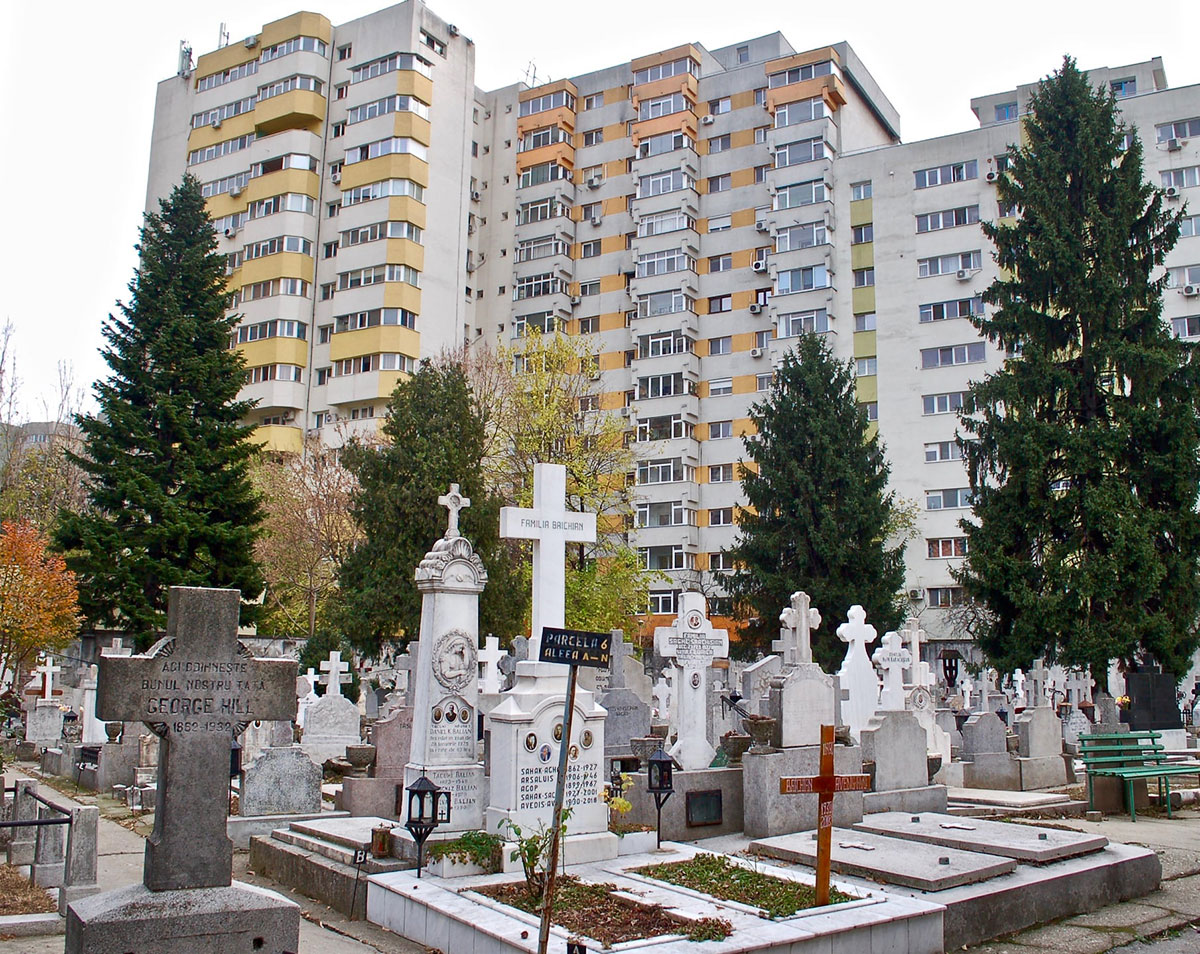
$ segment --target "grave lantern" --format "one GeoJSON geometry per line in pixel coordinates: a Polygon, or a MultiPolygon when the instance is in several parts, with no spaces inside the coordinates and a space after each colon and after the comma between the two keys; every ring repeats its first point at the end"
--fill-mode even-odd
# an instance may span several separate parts
{"type": "Polygon", "coordinates": [[[620,761],[614,758],[611,763],[610,777],[609,784],[612,798],[619,798],[623,794],[624,782],[620,761]]]}
{"type": "Polygon", "coordinates": [[[952,687],[957,684],[960,668],[960,663],[961,657],[957,650],[946,650],[941,656],[942,673],[947,686],[952,687]]]}
{"type": "Polygon", "coordinates": [[[423,846],[429,835],[437,826],[450,822],[451,793],[442,789],[422,774],[413,784],[407,787],[408,801],[408,819],[405,826],[416,842],[418,853],[417,875],[420,879],[423,856],[423,846]]]}
{"type": "Polygon", "coordinates": [[[657,847],[661,848],[661,812],[663,806],[673,792],[672,772],[673,768],[672,759],[661,747],[649,758],[647,767],[648,777],[647,789],[654,797],[657,815],[657,847]]]}

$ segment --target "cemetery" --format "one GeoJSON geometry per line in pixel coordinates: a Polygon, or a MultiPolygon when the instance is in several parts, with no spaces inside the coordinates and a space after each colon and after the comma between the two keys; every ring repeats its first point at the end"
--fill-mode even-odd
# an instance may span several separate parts
{"type": "Polygon", "coordinates": [[[1170,808],[1170,777],[1196,773],[1180,713],[1164,705],[1161,672],[1129,672],[1117,695],[1131,697],[1123,712],[1084,675],[1041,665],[1008,677],[930,662],[916,617],[897,632],[877,633],[860,606],[831,621],[800,591],[782,608],[772,653],[748,662],[731,657],[730,634],[712,624],[703,594],[683,593],[676,620],[641,646],[620,630],[592,634],[564,628],[563,548],[596,535],[595,515],[568,511],[562,467],[537,465],[532,508],[501,511],[502,536],[533,541],[533,629],[507,649],[479,631],[479,602],[489,575],[458,522],[470,502],[454,484],[437,502],[446,509],[446,530],[412,571],[422,601],[420,632],[388,666],[394,677],[370,708],[344,694],[353,660],[336,651],[302,676],[288,654],[254,656],[237,629],[238,591],[174,588],[165,636],[141,654],[114,640],[91,662],[45,657],[26,686],[22,754],[46,776],[107,793],[153,817],[141,884],[106,892],[96,883],[95,810],[57,811],[32,782],[18,782],[5,805],[14,822],[61,817],[62,824],[3,829],[10,864],[27,866],[35,884],[58,889],[68,952],[191,951],[220,937],[223,950],[298,951],[298,908],[284,896],[231,878],[232,852],[245,849],[257,874],[441,952],[537,951],[539,941],[651,946],[654,951],[854,950],[943,951],[1150,893],[1163,876],[1156,852],[1083,832],[997,820],[998,815],[1145,812],[1151,790],[1170,808]],[[813,661],[813,632],[830,627],[846,651],[836,673],[813,661]],[[542,891],[561,878],[554,923],[541,915],[542,891]]]}

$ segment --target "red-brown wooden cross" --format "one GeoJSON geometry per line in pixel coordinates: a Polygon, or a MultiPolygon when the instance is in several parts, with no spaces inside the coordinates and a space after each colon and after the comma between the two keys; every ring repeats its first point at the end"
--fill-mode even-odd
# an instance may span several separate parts
{"type": "Polygon", "coordinates": [[[780,777],[780,794],[819,794],[818,819],[816,883],[816,906],[829,905],[831,853],[831,835],[833,824],[833,798],[835,793],[843,792],[864,791],[870,788],[870,776],[863,774],[839,776],[835,774],[834,761],[834,748],[835,726],[824,724],[821,728],[821,745],[819,775],[804,777],[780,777]]]}

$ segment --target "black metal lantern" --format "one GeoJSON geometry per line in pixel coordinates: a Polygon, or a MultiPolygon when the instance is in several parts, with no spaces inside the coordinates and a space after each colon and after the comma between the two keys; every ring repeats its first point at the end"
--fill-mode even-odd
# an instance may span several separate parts
{"type": "Polygon", "coordinates": [[[661,814],[662,808],[673,792],[673,782],[672,778],[673,764],[671,757],[661,747],[648,759],[647,770],[648,776],[647,789],[653,796],[655,801],[657,817],[657,847],[661,849],[661,814]]]}
{"type": "Polygon", "coordinates": [[[621,770],[621,764],[619,760],[613,759],[611,763],[610,778],[609,782],[610,794],[611,798],[619,798],[623,794],[624,786],[623,774],[621,770]]]}
{"type": "Polygon", "coordinates": [[[442,789],[422,774],[415,782],[406,789],[408,796],[408,811],[405,826],[416,843],[418,852],[417,877],[420,878],[423,859],[423,846],[429,835],[436,827],[449,822],[451,811],[451,793],[442,789]]]}
{"type": "Polygon", "coordinates": [[[957,684],[960,668],[960,654],[955,650],[946,650],[941,656],[942,671],[947,686],[952,687],[957,684]]]}

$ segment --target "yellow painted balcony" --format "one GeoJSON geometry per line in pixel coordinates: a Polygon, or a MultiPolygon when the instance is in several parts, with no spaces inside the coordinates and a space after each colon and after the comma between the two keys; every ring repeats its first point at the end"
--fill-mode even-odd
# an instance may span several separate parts
{"type": "Polygon", "coordinates": [[[393,178],[409,179],[423,186],[427,186],[429,181],[429,168],[427,162],[409,153],[388,155],[343,166],[340,188],[343,192],[370,183],[393,178]]]}
{"type": "Polygon", "coordinates": [[[397,136],[409,137],[427,146],[431,144],[431,124],[429,120],[408,111],[398,111],[394,113],[393,134],[397,136]]]}
{"type": "Polygon", "coordinates": [[[385,218],[392,221],[408,221],[423,229],[426,227],[427,208],[424,204],[409,196],[398,196],[387,199],[387,214],[385,218]]]}
{"type": "Polygon", "coordinates": [[[373,327],[332,334],[330,345],[330,360],[336,361],[351,357],[380,353],[399,353],[415,356],[419,355],[420,338],[418,333],[412,329],[397,325],[379,325],[373,327]]]}
{"type": "Polygon", "coordinates": [[[698,121],[695,113],[691,109],[635,123],[632,130],[631,138],[635,146],[644,140],[657,135],[669,132],[682,131],[694,140],[697,135],[697,125],[698,121]]]}
{"type": "Polygon", "coordinates": [[[259,135],[267,135],[287,129],[302,128],[318,134],[326,112],[326,100],[324,96],[311,90],[296,89],[270,98],[257,104],[252,112],[255,128],[259,135]]]}
{"type": "Polygon", "coordinates": [[[332,33],[331,21],[319,14],[310,12],[298,12],[266,24],[261,32],[260,43],[264,46],[271,46],[296,36],[313,36],[322,40],[327,44],[331,41],[332,33]]]}
{"type": "Polygon", "coordinates": [[[310,256],[295,252],[282,252],[244,262],[240,270],[241,285],[248,285],[276,278],[299,278],[312,284],[314,278],[315,260],[310,256]]]}
{"type": "MultiPolygon", "coordinates": [[[[385,403],[405,373],[397,371],[378,371],[332,377],[327,387],[327,397],[328,403],[335,406],[360,403],[366,401],[381,401],[385,403]]],[[[384,408],[377,406],[376,414],[382,416],[384,408]]]]}
{"type": "Polygon", "coordinates": [[[847,103],[844,84],[840,77],[830,74],[767,90],[766,103],[769,113],[773,116],[778,105],[821,96],[830,111],[835,111],[847,103]]]}
{"type": "Polygon", "coordinates": [[[665,96],[681,91],[689,101],[694,104],[698,99],[698,79],[694,74],[685,73],[669,77],[666,77],[647,83],[633,87],[633,103],[635,110],[640,102],[665,96]]]}
{"type": "Polygon", "coordinates": [[[394,91],[401,94],[414,96],[427,104],[433,104],[433,83],[431,79],[421,73],[411,70],[397,70],[395,74],[395,86],[394,91]]]}
{"type": "Polygon", "coordinates": [[[552,161],[573,170],[575,165],[575,148],[572,142],[568,140],[543,146],[520,153],[517,157],[516,166],[518,173],[533,166],[552,161]]]}
{"type": "Polygon", "coordinates": [[[517,134],[518,138],[530,131],[537,129],[557,125],[573,133],[576,123],[575,112],[566,106],[562,106],[557,108],[519,117],[517,124],[517,134]]]}
{"type": "Polygon", "coordinates": [[[320,180],[316,172],[300,169],[282,169],[250,180],[242,194],[236,201],[240,208],[245,208],[249,203],[273,196],[288,193],[299,193],[307,195],[315,199],[319,196],[320,180]]]}
{"type": "Polygon", "coordinates": [[[851,246],[851,267],[856,270],[869,267],[874,265],[874,255],[873,242],[866,242],[851,246]]]}
{"type": "Polygon", "coordinates": [[[222,120],[219,127],[215,128],[210,124],[205,124],[191,130],[188,137],[188,153],[214,144],[254,133],[255,124],[255,110],[250,111],[222,120]]]}
{"type": "Polygon", "coordinates": [[[308,342],[304,340],[284,337],[275,337],[238,345],[238,349],[244,357],[246,367],[254,367],[271,364],[288,364],[303,367],[308,364],[308,342]]]}
{"type": "Polygon", "coordinates": [[[852,289],[852,309],[854,314],[861,314],[876,311],[876,290],[874,286],[866,286],[852,289]]]}
{"type": "Polygon", "coordinates": [[[386,239],[385,262],[389,264],[408,264],[421,271],[425,269],[424,248],[408,239],[386,239]]]}
{"type": "Polygon", "coordinates": [[[290,425],[267,425],[257,427],[252,433],[250,438],[253,442],[262,445],[267,451],[298,453],[302,450],[303,442],[303,431],[301,427],[290,425]]]}

